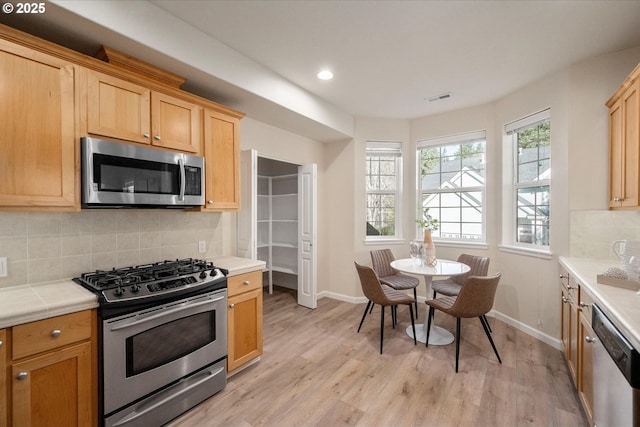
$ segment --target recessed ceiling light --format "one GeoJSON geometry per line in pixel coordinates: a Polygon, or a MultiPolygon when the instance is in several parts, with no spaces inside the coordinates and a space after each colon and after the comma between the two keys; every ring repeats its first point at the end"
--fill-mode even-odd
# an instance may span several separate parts
{"type": "Polygon", "coordinates": [[[318,71],[317,77],[322,80],[329,80],[333,78],[334,76],[332,72],[328,70],[323,70],[319,72],[318,71]]]}

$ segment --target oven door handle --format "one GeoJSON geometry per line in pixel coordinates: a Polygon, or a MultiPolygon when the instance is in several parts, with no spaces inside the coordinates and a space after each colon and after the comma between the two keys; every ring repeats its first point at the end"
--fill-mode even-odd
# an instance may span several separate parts
{"type": "Polygon", "coordinates": [[[224,295],[213,299],[209,299],[205,301],[194,303],[189,302],[181,304],[181,306],[166,310],[161,310],[159,311],[144,317],[140,317],[134,321],[121,324],[115,323],[109,326],[109,331],[116,331],[134,326],[162,317],[178,312],[217,302],[222,300],[226,297],[224,295]]]}
{"type": "Polygon", "coordinates": [[[207,381],[213,376],[218,375],[225,367],[212,371],[206,372],[205,377],[191,384],[175,393],[163,398],[156,402],[150,404],[146,407],[140,408],[141,410],[132,413],[115,423],[112,427],[116,427],[123,426],[139,418],[156,409],[160,406],[174,399],[207,381]]]}

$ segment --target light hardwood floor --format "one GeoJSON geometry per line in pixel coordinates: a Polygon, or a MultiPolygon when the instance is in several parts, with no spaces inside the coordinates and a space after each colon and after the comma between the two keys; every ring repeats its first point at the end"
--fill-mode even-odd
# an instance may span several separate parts
{"type": "MultiPolygon", "coordinates": [[[[424,344],[415,345],[403,330],[410,324],[407,306],[398,308],[398,326],[392,330],[388,308],[385,317],[384,355],[379,354],[380,307],[366,318],[360,333],[356,332],[365,304],[355,305],[326,298],[318,300],[318,309],[310,310],[296,305],[294,293],[276,289],[273,295],[264,295],[264,354],[259,362],[230,378],[224,390],[170,423],[170,427],[221,426],[244,427],[356,426],[361,427],[384,426],[394,427],[415,426],[540,426],[551,427],[588,426],[572,384],[561,352],[493,318],[489,318],[495,342],[503,361],[499,365],[478,319],[463,319],[459,374],[454,373],[455,345],[425,348],[424,344]]],[[[455,320],[442,313],[436,313],[436,324],[455,331],[455,320]]],[[[421,323],[425,312],[425,304],[419,304],[421,323]]]]}

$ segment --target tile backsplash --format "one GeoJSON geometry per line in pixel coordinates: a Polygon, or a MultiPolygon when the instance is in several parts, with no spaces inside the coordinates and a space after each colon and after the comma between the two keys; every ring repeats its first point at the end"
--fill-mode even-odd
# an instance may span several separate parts
{"type": "Polygon", "coordinates": [[[640,211],[582,210],[584,211],[572,211],[570,218],[570,257],[619,260],[611,248],[611,243],[616,240],[640,240],[640,211]]]}
{"type": "Polygon", "coordinates": [[[86,210],[70,213],[0,213],[0,256],[8,259],[8,277],[0,277],[0,287],[37,283],[73,277],[88,271],[141,264],[169,259],[192,257],[197,258],[209,258],[222,255],[223,247],[222,214],[190,212],[178,210],[147,210],[127,209],[123,210],[86,210]],[[206,253],[198,253],[198,241],[206,241],[206,253]]]}

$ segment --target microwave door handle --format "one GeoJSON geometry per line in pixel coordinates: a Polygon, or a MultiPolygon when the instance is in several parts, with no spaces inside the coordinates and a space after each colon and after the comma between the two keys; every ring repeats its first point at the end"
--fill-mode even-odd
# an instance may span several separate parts
{"type": "Polygon", "coordinates": [[[178,199],[180,201],[184,201],[185,191],[186,184],[185,183],[186,178],[185,167],[183,158],[179,158],[178,161],[180,169],[180,193],[178,199]]]}

